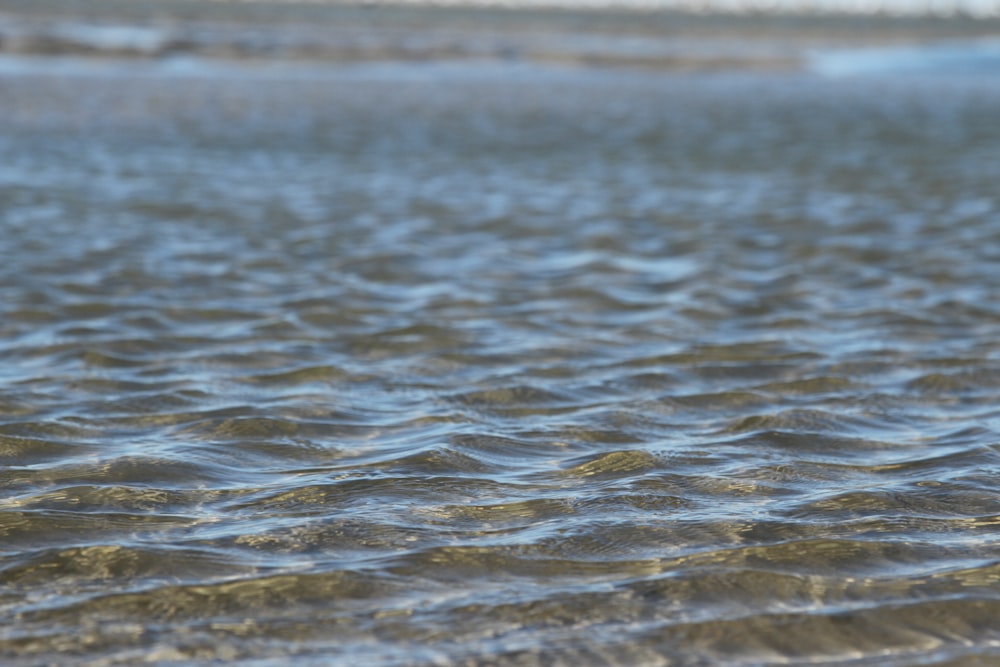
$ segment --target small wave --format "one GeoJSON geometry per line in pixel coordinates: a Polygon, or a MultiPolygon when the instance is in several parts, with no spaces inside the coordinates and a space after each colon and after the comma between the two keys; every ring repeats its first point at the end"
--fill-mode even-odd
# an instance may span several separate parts
{"type": "MultiPolygon", "coordinates": [[[[262,66],[213,59],[214,76],[149,75],[168,62],[88,63],[88,77],[0,73],[5,129],[0,142],[0,581],[0,659],[5,665],[174,663],[551,665],[984,664],[997,661],[998,443],[996,183],[1000,182],[1000,89],[987,77],[822,77],[807,72],[640,72],[469,60],[450,69],[410,62],[353,74],[326,61],[262,66]]],[[[538,12],[539,20],[652,22],[653,14],[538,12]]],[[[754,17],[690,16],[702,26],[760,26],[754,17]]],[[[233,5],[215,11],[321,11],[314,5],[233,5]]],[[[798,17],[810,25],[857,27],[852,19],[798,17]]],[[[463,21],[473,15],[438,7],[434,16],[463,21]]],[[[485,14],[521,30],[512,13],[485,14]]],[[[339,7],[377,21],[380,10],[339,7]]]]}
{"type": "Polygon", "coordinates": [[[877,424],[862,418],[823,410],[794,408],[770,414],[757,414],[739,418],[728,425],[724,431],[729,433],[762,432],[787,432],[789,437],[805,444],[804,440],[809,433],[835,432],[835,433],[870,432],[877,424]],[[803,435],[795,436],[796,431],[803,435]]]}

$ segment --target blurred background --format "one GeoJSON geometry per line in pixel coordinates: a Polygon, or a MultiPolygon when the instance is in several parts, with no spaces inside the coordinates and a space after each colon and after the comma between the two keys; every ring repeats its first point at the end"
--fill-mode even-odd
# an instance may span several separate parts
{"type": "MultiPolygon", "coordinates": [[[[23,55],[127,57],[176,60],[184,56],[255,60],[291,59],[336,62],[404,60],[436,61],[465,59],[697,69],[734,67],[798,67],[818,51],[863,46],[910,45],[980,37],[996,37],[1000,32],[997,3],[992,0],[643,0],[619,2],[570,1],[489,3],[472,0],[447,2],[351,3],[322,0],[272,0],[195,2],[191,0],[37,0],[6,0],[0,7],[0,53],[23,55]]],[[[975,48],[996,49],[996,41],[975,48]]]]}

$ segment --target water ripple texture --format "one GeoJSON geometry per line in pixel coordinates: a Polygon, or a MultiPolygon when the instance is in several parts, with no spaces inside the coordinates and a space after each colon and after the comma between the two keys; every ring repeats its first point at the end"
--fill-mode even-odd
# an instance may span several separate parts
{"type": "Polygon", "coordinates": [[[247,664],[484,665],[988,665],[1000,660],[1000,198],[1000,81],[988,74],[836,77],[791,72],[687,74],[507,64],[336,66],[304,76],[257,69],[189,76],[181,70],[97,63],[93,72],[0,74],[0,651],[5,665],[247,664]]]}

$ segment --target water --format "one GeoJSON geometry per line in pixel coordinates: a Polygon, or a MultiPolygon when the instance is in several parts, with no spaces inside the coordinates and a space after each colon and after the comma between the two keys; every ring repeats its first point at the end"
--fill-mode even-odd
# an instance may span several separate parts
{"type": "Polygon", "coordinates": [[[829,50],[814,53],[811,62],[814,70],[828,75],[887,74],[893,75],[932,74],[948,77],[978,72],[987,75],[1000,72],[1000,39],[934,43],[929,45],[855,49],[829,50]]]}
{"type": "Polygon", "coordinates": [[[988,665],[1000,660],[1000,488],[1000,342],[1000,80],[990,71],[687,73],[509,63],[320,64],[7,58],[0,72],[0,654],[7,665],[243,664],[254,665],[988,665]]]}
{"type": "MultiPolygon", "coordinates": [[[[437,0],[436,5],[459,6],[555,7],[582,8],[608,8],[675,9],[680,8],[698,12],[707,11],[773,12],[780,11],[879,13],[906,15],[963,13],[972,16],[995,16],[999,13],[995,0],[437,0]]],[[[424,0],[396,0],[384,4],[429,4],[424,0]]],[[[209,0],[224,3],[237,1],[250,2],[268,2],[268,0],[209,0]]],[[[336,2],[341,0],[306,0],[313,3],[336,2]]],[[[269,0],[294,4],[297,0],[269,0]]],[[[380,4],[384,0],[372,0],[370,4],[380,4]]]]}

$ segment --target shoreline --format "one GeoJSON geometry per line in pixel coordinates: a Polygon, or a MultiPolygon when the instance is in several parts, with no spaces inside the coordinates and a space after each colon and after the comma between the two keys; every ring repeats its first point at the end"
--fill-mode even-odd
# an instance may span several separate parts
{"type": "Polygon", "coordinates": [[[84,10],[70,0],[15,0],[0,13],[0,55],[160,59],[182,56],[250,62],[263,60],[327,63],[490,61],[683,71],[803,69],[816,51],[916,46],[1000,37],[1000,19],[974,19],[968,16],[906,16],[814,13],[699,13],[676,10],[611,9],[588,7],[583,9],[399,4],[293,3],[265,0],[248,3],[219,2],[197,3],[187,0],[92,0],[84,10]]]}

